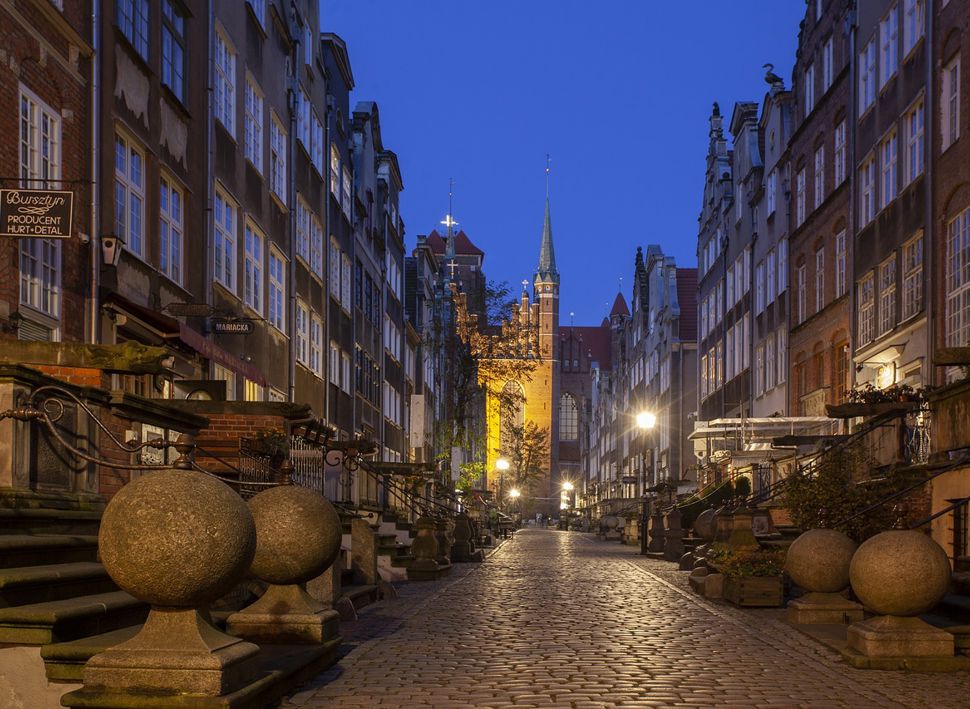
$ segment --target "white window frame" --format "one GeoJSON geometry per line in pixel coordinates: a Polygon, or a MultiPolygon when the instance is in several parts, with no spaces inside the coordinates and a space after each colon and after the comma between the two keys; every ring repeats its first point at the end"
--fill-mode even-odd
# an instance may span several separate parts
{"type": "Polygon", "coordinates": [[[233,45],[222,28],[218,26],[216,33],[214,95],[214,116],[223,126],[231,136],[235,137],[235,131],[236,125],[235,114],[236,52],[233,45]]]}
{"type": "Polygon", "coordinates": [[[924,145],[925,125],[925,105],[922,98],[906,113],[904,120],[904,126],[906,138],[906,155],[905,178],[906,185],[910,183],[923,173],[925,157],[924,145]]]}
{"type": "Polygon", "coordinates": [[[324,276],[323,255],[323,226],[315,213],[310,212],[310,261],[309,265],[312,273],[322,279],[324,276]]]}
{"type": "Polygon", "coordinates": [[[246,305],[259,315],[263,315],[263,262],[265,251],[265,236],[262,232],[250,219],[245,222],[244,245],[245,254],[243,300],[246,305]]]}
{"type": "Polygon", "coordinates": [[[119,131],[115,137],[115,228],[117,236],[123,241],[126,249],[143,260],[146,255],[145,203],[146,199],[145,185],[146,179],[146,154],[144,149],[128,135],[119,131]],[[139,163],[138,174],[134,174],[132,166],[134,156],[139,163]],[[119,149],[124,151],[124,165],[119,164],[119,149]]]}
{"type": "Polygon", "coordinates": [[[896,293],[897,289],[896,262],[896,254],[894,253],[878,266],[879,280],[879,324],[878,337],[884,336],[893,330],[896,325],[896,293]]]}
{"type": "Polygon", "coordinates": [[[236,252],[238,221],[238,205],[221,188],[217,187],[214,203],[213,217],[214,223],[214,279],[232,293],[236,293],[236,252]]]}
{"type": "Polygon", "coordinates": [[[183,285],[183,273],[185,194],[181,186],[168,174],[164,172],[160,175],[159,232],[159,271],[175,283],[183,285]]]}
{"type": "Polygon", "coordinates": [[[825,198],[824,181],[825,168],[824,145],[820,145],[816,150],[814,156],[814,208],[818,210],[825,198]]]}
{"type": "Polygon", "coordinates": [[[834,173],[834,183],[836,187],[842,184],[846,177],[846,153],[847,149],[846,144],[846,120],[844,119],[835,127],[834,142],[835,150],[834,173]]]}
{"type": "Polygon", "coordinates": [[[806,221],[806,171],[804,167],[796,173],[796,228],[800,226],[806,221]]]}
{"type": "Polygon", "coordinates": [[[912,239],[903,246],[903,284],[902,315],[901,322],[909,319],[920,313],[923,308],[923,260],[924,236],[921,231],[917,236],[912,239]]]}
{"type": "Polygon", "coordinates": [[[874,318],[875,303],[874,284],[874,274],[871,272],[858,281],[858,330],[859,348],[873,342],[875,325],[874,318]]]}
{"type": "Polygon", "coordinates": [[[903,0],[903,53],[904,59],[915,48],[925,31],[925,0],[903,0]]]}
{"type": "Polygon", "coordinates": [[[800,324],[807,319],[807,268],[805,264],[801,264],[796,269],[796,288],[797,292],[796,305],[796,323],[800,324]]]}
{"type": "Polygon", "coordinates": [[[271,325],[281,332],[286,333],[287,292],[286,288],[287,268],[287,261],[283,253],[276,246],[271,246],[268,255],[268,277],[267,318],[271,325]]]}
{"type": "Polygon", "coordinates": [[[264,97],[260,88],[251,75],[247,75],[245,110],[245,157],[259,174],[263,173],[263,159],[264,97]]]}
{"type": "Polygon", "coordinates": [[[815,253],[815,313],[821,312],[825,306],[825,258],[824,247],[820,247],[815,253]]]}
{"type": "Polygon", "coordinates": [[[894,4],[880,22],[879,29],[880,50],[879,75],[880,79],[879,84],[880,90],[894,76],[898,69],[899,36],[898,17],[898,5],[894,4]]]}
{"type": "Polygon", "coordinates": [[[970,276],[970,211],[969,207],[955,216],[947,225],[945,273],[946,302],[945,315],[945,336],[946,344],[951,347],[965,347],[970,345],[970,276]]]}
{"type": "Polygon", "coordinates": [[[876,163],[874,155],[870,155],[865,160],[860,169],[860,190],[861,194],[860,205],[860,222],[863,227],[868,224],[875,218],[876,210],[876,163]]]}
{"type": "Polygon", "coordinates": [[[352,219],[352,179],[350,171],[346,164],[342,166],[342,197],[341,201],[344,214],[348,219],[352,219]]]}
{"type": "Polygon", "coordinates": [[[778,175],[777,168],[773,168],[768,176],[767,185],[767,213],[770,217],[776,210],[777,179],[778,175]]]}
{"type": "Polygon", "coordinates": [[[868,108],[875,102],[876,90],[876,40],[874,36],[863,47],[860,53],[859,64],[859,113],[860,117],[865,114],[868,108]]]}
{"type": "Polygon", "coordinates": [[[822,91],[823,95],[832,85],[834,78],[834,38],[830,35],[823,45],[822,54],[822,91]]]}
{"type": "Polygon", "coordinates": [[[847,289],[847,235],[844,229],[836,235],[835,243],[836,245],[836,259],[835,276],[836,300],[844,295],[847,289]]]}
{"type": "Polygon", "coordinates": [[[323,356],[322,345],[324,328],[322,318],[313,311],[310,320],[309,357],[308,368],[316,375],[321,378],[323,377],[323,356]]]}
{"type": "Polygon", "coordinates": [[[295,315],[296,321],[294,329],[295,339],[295,357],[297,362],[309,368],[309,352],[310,308],[303,300],[298,298],[296,302],[295,315]]]}
{"type": "Polygon", "coordinates": [[[270,190],[280,201],[283,205],[287,205],[287,133],[281,121],[274,111],[271,111],[270,140],[270,180],[269,184],[270,190]]]}
{"type": "Polygon", "coordinates": [[[960,55],[958,54],[944,67],[941,78],[941,103],[940,101],[942,138],[941,145],[941,152],[946,150],[959,139],[960,133],[960,55]]]}
{"type": "Polygon", "coordinates": [[[898,195],[898,135],[894,127],[879,145],[880,160],[880,209],[885,208],[898,195]]]}
{"type": "Polygon", "coordinates": [[[336,143],[332,141],[330,144],[330,164],[329,168],[330,182],[330,190],[339,204],[340,200],[340,193],[341,187],[340,182],[341,168],[341,155],[336,143]]]}
{"type": "Polygon", "coordinates": [[[329,287],[330,295],[339,301],[341,291],[340,286],[341,258],[341,252],[339,244],[334,236],[330,237],[328,260],[329,266],[329,287]]]}
{"type": "Polygon", "coordinates": [[[765,262],[766,266],[766,306],[774,301],[779,292],[776,290],[777,278],[776,280],[777,270],[777,255],[775,249],[770,249],[767,254],[765,262]]]}
{"type": "Polygon", "coordinates": [[[310,263],[310,233],[311,211],[309,207],[303,198],[302,194],[298,192],[296,198],[296,210],[294,247],[295,255],[299,258],[309,267],[310,263]]]}
{"type": "Polygon", "coordinates": [[[777,359],[778,357],[776,385],[780,385],[785,383],[787,378],[787,330],[783,327],[777,331],[777,359]]]}
{"type": "Polygon", "coordinates": [[[324,174],[324,135],[323,125],[315,110],[311,110],[311,163],[316,172],[322,177],[324,174]]]}
{"type": "Polygon", "coordinates": [[[297,94],[297,109],[296,113],[297,123],[297,141],[301,144],[308,155],[311,155],[311,102],[305,90],[301,87],[297,94]]]}

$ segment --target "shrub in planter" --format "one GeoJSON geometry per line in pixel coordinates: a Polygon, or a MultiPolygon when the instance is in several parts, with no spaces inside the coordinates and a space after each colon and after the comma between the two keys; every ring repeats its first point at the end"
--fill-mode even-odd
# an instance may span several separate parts
{"type": "Polygon", "coordinates": [[[783,581],[782,574],[786,554],[781,550],[733,551],[723,544],[714,544],[708,554],[708,562],[724,575],[723,597],[738,606],[761,607],[777,607],[783,604],[783,581]]]}

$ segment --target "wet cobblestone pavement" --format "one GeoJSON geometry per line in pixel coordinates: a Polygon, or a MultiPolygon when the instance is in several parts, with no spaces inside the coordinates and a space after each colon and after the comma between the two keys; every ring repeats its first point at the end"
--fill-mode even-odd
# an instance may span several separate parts
{"type": "Polygon", "coordinates": [[[686,575],[671,564],[641,558],[632,547],[602,542],[587,534],[523,529],[481,565],[456,565],[453,577],[432,583],[403,585],[400,597],[365,609],[359,621],[341,626],[349,651],[337,664],[283,702],[283,708],[457,707],[699,707],[718,706],[780,708],[875,707],[970,707],[970,673],[934,674],[857,670],[843,664],[836,653],[784,624],[779,610],[745,611],[704,600],[687,590],[686,575]]]}

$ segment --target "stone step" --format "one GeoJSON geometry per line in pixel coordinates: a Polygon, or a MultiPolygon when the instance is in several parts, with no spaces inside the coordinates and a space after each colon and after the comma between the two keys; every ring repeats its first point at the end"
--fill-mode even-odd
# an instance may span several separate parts
{"type": "Polygon", "coordinates": [[[21,534],[46,534],[97,535],[102,514],[99,510],[67,510],[44,508],[0,508],[0,535],[21,534]]]}
{"type": "Polygon", "coordinates": [[[396,523],[396,527],[398,531],[410,531],[413,526],[410,522],[398,520],[396,523]]]}
{"type": "Polygon", "coordinates": [[[0,569],[0,608],[58,600],[87,595],[105,593],[118,590],[100,562],[73,562],[73,563],[17,567],[0,569]]]}
{"type": "Polygon", "coordinates": [[[89,636],[74,640],[45,645],[41,649],[41,656],[44,661],[46,676],[50,682],[81,682],[85,663],[93,656],[130,639],[141,629],[141,625],[132,625],[105,633],[89,636]]]}
{"type": "Polygon", "coordinates": [[[149,607],[123,591],[114,592],[98,594],[0,609],[0,643],[9,643],[23,645],[39,645],[76,639],[117,629],[143,622],[149,607]]]}
{"type": "Polygon", "coordinates": [[[376,534],[378,545],[392,545],[396,543],[397,535],[394,533],[380,533],[376,534]]]}
{"type": "Polygon", "coordinates": [[[97,561],[97,536],[87,535],[31,535],[7,534],[0,536],[0,568],[97,561]]]}
{"type": "Polygon", "coordinates": [[[396,557],[402,554],[407,554],[410,550],[410,546],[398,543],[394,544],[380,545],[377,549],[378,555],[396,557]]]}
{"type": "Polygon", "coordinates": [[[353,605],[354,609],[358,611],[362,608],[375,602],[379,599],[379,591],[376,585],[361,584],[348,586],[343,588],[343,596],[349,599],[353,605]]]}
{"type": "Polygon", "coordinates": [[[405,568],[416,558],[411,554],[400,554],[391,558],[391,566],[398,568],[405,568]]]}

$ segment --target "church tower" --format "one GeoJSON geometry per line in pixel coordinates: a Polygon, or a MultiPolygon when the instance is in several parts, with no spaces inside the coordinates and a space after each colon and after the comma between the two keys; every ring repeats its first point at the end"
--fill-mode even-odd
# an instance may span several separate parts
{"type": "Polygon", "coordinates": [[[538,266],[534,278],[534,301],[539,303],[540,318],[539,323],[539,342],[542,359],[559,361],[559,297],[560,277],[556,265],[552,235],[549,199],[547,195],[545,206],[545,211],[538,266]]]}

